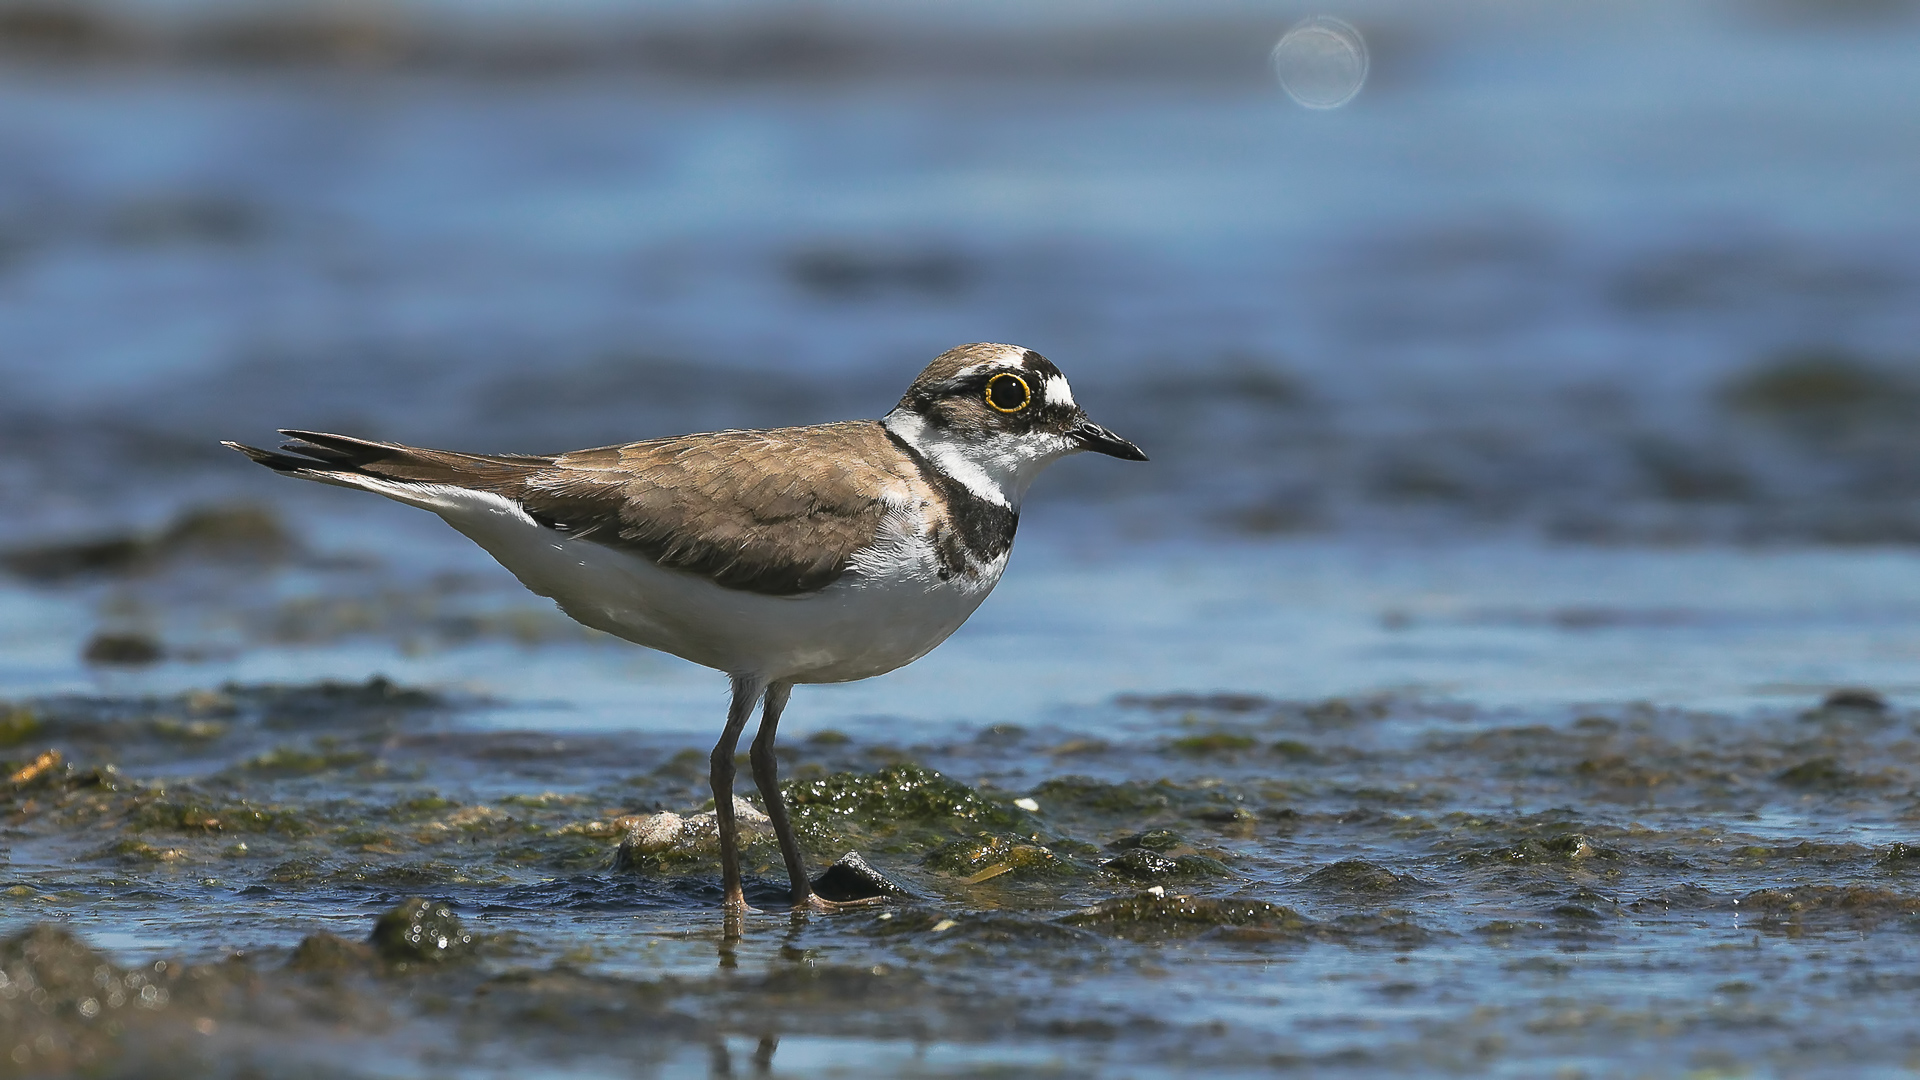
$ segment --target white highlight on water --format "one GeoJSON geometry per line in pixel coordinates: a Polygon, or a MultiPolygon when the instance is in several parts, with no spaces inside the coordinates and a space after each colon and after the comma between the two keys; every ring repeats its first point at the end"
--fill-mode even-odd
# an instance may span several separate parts
{"type": "Polygon", "coordinates": [[[1304,20],[1287,31],[1272,50],[1269,61],[1283,89],[1299,106],[1324,111],[1345,105],[1360,92],[1369,71],[1369,54],[1363,38],[1354,26],[1331,16],[1319,15],[1304,20]]]}

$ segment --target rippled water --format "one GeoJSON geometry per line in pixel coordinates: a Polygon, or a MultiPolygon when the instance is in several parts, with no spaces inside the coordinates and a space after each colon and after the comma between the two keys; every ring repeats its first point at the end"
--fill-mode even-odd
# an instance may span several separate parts
{"type": "MultiPolygon", "coordinates": [[[[1920,1058],[1907,1021],[1916,956],[1920,605],[1914,426],[1919,157],[1909,148],[1918,21],[1899,4],[1829,18],[1771,4],[1622,7],[1558,20],[1475,6],[1338,11],[1368,36],[1370,83],[1342,110],[1297,110],[1271,81],[1266,54],[1286,24],[1224,5],[1199,22],[1165,15],[779,20],[754,13],[651,29],[578,7],[531,65],[526,39],[435,15],[406,33],[154,16],[163,31],[0,23],[0,555],[0,761],[6,762],[0,1070],[199,1075],[1183,1075],[1187,1073],[1905,1075],[1920,1058]],[[720,923],[714,865],[699,839],[617,862],[626,817],[703,809],[699,768],[724,702],[718,676],[578,630],[434,520],[360,495],[282,482],[213,445],[296,424],[476,449],[552,449],[702,428],[878,415],[933,352],[980,337],[1029,343],[1061,363],[1094,416],[1147,447],[1152,465],[1065,461],[1037,486],[1003,587],[948,645],[883,680],[801,690],[782,732],[816,865],[857,849],[913,898],[837,917],[720,923]],[[447,965],[361,941],[409,895],[445,903],[472,941],[447,965]]],[[[777,905],[778,858],[763,838],[748,852],[762,902],[777,905]]]]}

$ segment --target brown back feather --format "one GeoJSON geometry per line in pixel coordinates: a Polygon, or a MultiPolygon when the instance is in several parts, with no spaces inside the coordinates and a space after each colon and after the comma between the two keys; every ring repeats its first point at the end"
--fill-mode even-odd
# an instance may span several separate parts
{"type": "Polygon", "coordinates": [[[854,553],[872,541],[886,514],[881,492],[914,483],[911,467],[875,421],[854,421],[803,428],[720,432],[662,439],[558,455],[551,467],[533,472],[517,498],[535,519],[595,541],[635,551],[664,566],[701,574],[723,586],[772,595],[793,595],[821,589],[843,575],[854,553]]]}

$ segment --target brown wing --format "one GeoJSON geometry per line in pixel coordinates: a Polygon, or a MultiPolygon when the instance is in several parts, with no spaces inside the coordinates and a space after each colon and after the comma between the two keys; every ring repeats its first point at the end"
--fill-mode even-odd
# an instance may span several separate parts
{"type": "Polygon", "coordinates": [[[229,444],[275,470],[338,483],[340,473],[492,491],[518,502],[535,520],[572,536],[635,552],[663,566],[700,574],[725,587],[769,595],[795,595],[823,588],[844,574],[854,553],[873,540],[887,512],[881,493],[913,487],[911,465],[875,421],[855,421],[804,428],[716,432],[541,456],[468,455],[306,432],[285,432],[301,441],[286,447],[304,458],[229,444]]]}
{"type": "Polygon", "coordinates": [[[700,574],[726,587],[773,595],[792,595],[821,589],[843,575],[854,553],[874,540],[886,513],[881,493],[907,483],[907,463],[876,422],[860,421],[801,428],[708,433],[567,453],[532,474],[518,500],[534,518],[579,537],[635,551],[661,565],[700,574]]]}

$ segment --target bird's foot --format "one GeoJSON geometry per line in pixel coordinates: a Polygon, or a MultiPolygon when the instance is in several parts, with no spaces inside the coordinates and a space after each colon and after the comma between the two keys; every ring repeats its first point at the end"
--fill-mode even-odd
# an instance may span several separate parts
{"type": "Polygon", "coordinates": [[[792,910],[796,913],[815,913],[828,914],[876,906],[884,903],[887,898],[880,896],[838,901],[825,899],[814,893],[809,893],[807,897],[795,903],[792,910]]]}

